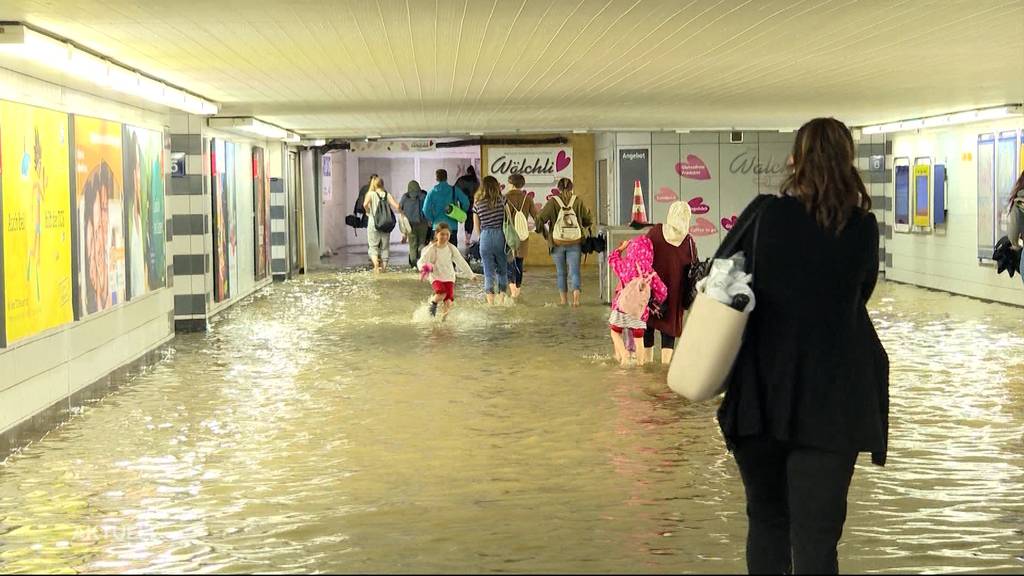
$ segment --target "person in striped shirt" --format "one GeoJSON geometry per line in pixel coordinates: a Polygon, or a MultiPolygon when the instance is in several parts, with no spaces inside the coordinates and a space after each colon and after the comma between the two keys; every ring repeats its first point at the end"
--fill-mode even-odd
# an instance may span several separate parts
{"type": "Polygon", "coordinates": [[[503,303],[505,294],[508,290],[508,270],[505,235],[502,228],[505,216],[505,200],[501,193],[500,186],[496,178],[486,175],[476,195],[473,208],[475,228],[480,231],[480,249],[484,275],[485,293],[488,304],[503,303]]]}

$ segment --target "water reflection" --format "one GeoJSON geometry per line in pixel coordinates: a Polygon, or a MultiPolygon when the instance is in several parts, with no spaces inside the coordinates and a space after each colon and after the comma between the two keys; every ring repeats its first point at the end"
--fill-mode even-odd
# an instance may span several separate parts
{"type": "MultiPolygon", "coordinates": [[[[690,405],[668,392],[659,369],[620,370],[608,359],[604,309],[594,303],[577,312],[546,305],[557,299],[549,278],[531,274],[527,304],[493,311],[476,302],[478,286],[460,286],[459,306],[446,324],[437,327],[425,313],[426,289],[409,275],[321,274],[279,286],[219,319],[208,334],[179,336],[167,360],[0,467],[0,572],[395,571],[667,572],[742,571],[745,522],[738,472],[719,438],[712,405],[690,405]]],[[[1020,310],[900,286],[882,285],[872,310],[893,361],[892,449],[888,468],[858,467],[841,559],[847,572],[1024,570],[1024,319],[1020,310]]]]}

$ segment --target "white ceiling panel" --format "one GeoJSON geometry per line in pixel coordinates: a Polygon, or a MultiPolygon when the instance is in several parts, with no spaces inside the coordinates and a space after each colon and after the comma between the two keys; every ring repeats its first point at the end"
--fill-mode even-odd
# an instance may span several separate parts
{"type": "Polygon", "coordinates": [[[350,0],[281,2],[265,0],[142,2],[135,0],[3,0],[0,19],[21,20],[66,37],[220,103],[225,114],[250,114],[312,136],[412,135],[579,129],[639,129],[792,127],[813,116],[825,114],[862,124],[946,111],[1024,101],[1024,0],[350,0]]]}

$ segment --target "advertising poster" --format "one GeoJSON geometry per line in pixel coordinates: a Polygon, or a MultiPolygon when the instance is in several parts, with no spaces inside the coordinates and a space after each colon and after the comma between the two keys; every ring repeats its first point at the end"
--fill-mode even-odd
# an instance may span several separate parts
{"type": "Polygon", "coordinates": [[[910,166],[906,164],[894,166],[894,177],[895,207],[894,222],[898,231],[909,231],[910,221],[910,166]]]}
{"type": "Polygon", "coordinates": [[[78,270],[79,301],[81,316],[92,314],[124,302],[126,298],[126,250],[124,229],[122,143],[122,124],[114,122],[81,116],[74,116],[74,162],[75,166],[78,270]]]}
{"type": "Polygon", "coordinates": [[[720,214],[719,167],[719,144],[684,144],[681,149],[681,159],[676,165],[676,171],[681,177],[682,198],[689,203],[692,215],[691,219],[690,234],[695,238],[699,257],[704,258],[714,253],[719,245],[720,214]]]}
{"type": "Polygon", "coordinates": [[[931,228],[930,200],[930,188],[929,184],[930,176],[930,165],[926,164],[918,164],[913,167],[915,208],[914,215],[914,226],[921,228],[931,228]]]}
{"type": "Polygon", "coordinates": [[[635,182],[639,181],[641,186],[644,206],[649,206],[651,194],[650,185],[650,151],[646,148],[619,149],[618,163],[619,167],[619,196],[620,200],[619,225],[627,225],[632,221],[633,211],[635,182]]]}
{"type": "Polygon", "coordinates": [[[238,179],[236,162],[237,156],[237,148],[232,142],[225,142],[225,196],[228,207],[226,223],[227,227],[227,245],[228,255],[227,263],[232,297],[238,294],[241,287],[239,279],[237,208],[236,202],[237,196],[237,183],[238,179]]]}
{"type": "Polygon", "coordinates": [[[321,175],[322,201],[326,203],[332,201],[333,197],[333,188],[331,174],[331,166],[333,159],[332,155],[326,154],[321,157],[322,168],[321,175]]]}
{"type": "Polygon", "coordinates": [[[1010,202],[1010,194],[1019,175],[1017,162],[1018,156],[1017,135],[1016,131],[1000,132],[997,146],[995,172],[996,203],[993,209],[995,217],[995,238],[997,239],[1007,234],[1007,208],[1010,202]]]}
{"type": "Polygon", "coordinates": [[[513,173],[522,175],[526,182],[526,190],[535,194],[534,198],[541,206],[557,191],[556,186],[558,180],[563,177],[572,179],[574,166],[573,158],[573,150],[570,146],[532,147],[488,147],[484,175],[494,176],[501,184],[505,184],[513,173]]]}
{"type": "Polygon", "coordinates": [[[214,300],[220,302],[230,297],[230,282],[228,253],[229,235],[228,220],[229,210],[226,191],[225,142],[220,139],[213,139],[211,145],[212,221],[213,254],[214,300]]]}
{"type": "Polygon", "coordinates": [[[8,102],[0,102],[0,189],[2,224],[1,231],[3,283],[0,290],[3,312],[0,316],[0,341],[9,344],[73,320],[71,194],[70,190],[68,116],[64,113],[8,102]]]}
{"type": "Polygon", "coordinates": [[[255,269],[255,279],[260,280],[266,277],[268,273],[269,263],[270,230],[269,216],[270,208],[269,183],[265,169],[264,150],[260,147],[253,147],[252,171],[254,197],[255,269]]]}
{"type": "Polygon", "coordinates": [[[936,226],[946,224],[946,186],[947,180],[945,164],[935,164],[932,175],[933,181],[933,198],[934,222],[936,226]]]}
{"type": "Polygon", "coordinates": [[[162,132],[125,125],[123,137],[124,157],[124,190],[126,219],[128,278],[128,290],[130,298],[136,298],[166,285],[164,200],[166,177],[166,165],[162,132]]]}
{"type": "Polygon", "coordinates": [[[977,165],[978,231],[978,258],[983,259],[990,259],[994,248],[995,238],[994,220],[995,216],[994,208],[995,188],[995,137],[992,133],[980,135],[978,140],[977,165]]]}

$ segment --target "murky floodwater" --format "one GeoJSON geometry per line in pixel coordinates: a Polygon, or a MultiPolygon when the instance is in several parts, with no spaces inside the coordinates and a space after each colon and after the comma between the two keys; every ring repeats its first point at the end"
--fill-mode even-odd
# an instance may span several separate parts
{"type": "MultiPolygon", "coordinates": [[[[425,318],[426,287],[409,275],[321,274],[270,289],[251,304],[228,311],[208,334],[179,336],[163,362],[0,467],[0,572],[299,571],[352,572],[732,572],[744,570],[745,506],[737,471],[717,432],[712,405],[688,405],[666,389],[662,370],[622,370],[609,363],[604,310],[593,298],[578,312],[554,307],[550,276],[532,271],[525,305],[491,310],[476,301],[480,286],[460,286],[460,307],[443,327],[425,318]]],[[[901,286],[882,285],[872,308],[894,365],[890,466],[878,470],[862,458],[852,488],[850,517],[841,551],[843,570],[868,572],[963,571],[1021,572],[1024,562],[1024,311],[901,286]]]]}

